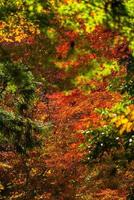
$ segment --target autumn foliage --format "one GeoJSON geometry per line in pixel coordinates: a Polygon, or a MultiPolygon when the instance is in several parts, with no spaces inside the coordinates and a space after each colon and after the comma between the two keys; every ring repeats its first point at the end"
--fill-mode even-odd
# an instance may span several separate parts
{"type": "MultiPolygon", "coordinates": [[[[0,38],[0,54],[1,58],[0,65],[0,129],[0,199],[19,200],[27,199],[31,200],[35,199],[54,200],[95,199],[113,198],[117,199],[117,195],[122,199],[126,199],[127,194],[133,195],[133,185],[132,181],[134,140],[134,110],[132,93],[134,80],[132,74],[129,70],[130,59],[132,53],[126,36],[122,35],[118,29],[112,29],[104,23],[93,25],[92,31],[87,31],[87,25],[85,21],[87,18],[82,17],[81,10],[77,11],[80,7],[73,8],[73,1],[63,1],[60,3],[61,9],[65,9],[67,5],[70,10],[65,10],[65,16],[56,6],[56,2],[52,1],[46,1],[42,6],[42,3],[33,1],[34,5],[28,1],[25,3],[17,1],[17,5],[20,5],[18,13],[10,15],[6,6],[7,17],[2,19],[0,22],[1,33],[0,38]],[[68,12],[72,13],[72,17],[78,21],[79,29],[70,21],[70,15],[68,12]],[[119,181],[123,178],[131,184],[127,184],[119,181]],[[69,7],[72,2],[72,8],[69,7]]],[[[91,11],[88,15],[94,20],[98,20],[95,12],[91,11]]],[[[82,2],[80,1],[75,1],[76,5],[82,2]]],[[[11,6],[9,2],[9,11],[11,6]]]]}

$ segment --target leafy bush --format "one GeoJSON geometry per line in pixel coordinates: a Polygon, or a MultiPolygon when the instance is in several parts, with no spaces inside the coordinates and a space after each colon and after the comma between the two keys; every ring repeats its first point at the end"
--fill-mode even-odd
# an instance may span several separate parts
{"type": "Polygon", "coordinates": [[[106,110],[101,111],[106,118],[107,115],[107,121],[109,121],[109,125],[95,129],[89,130],[84,131],[84,135],[86,136],[87,140],[88,148],[89,152],[87,156],[88,159],[98,159],[102,157],[105,153],[109,153],[114,152],[118,149],[118,150],[122,149],[126,158],[130,161],[133,160],[134,140],[134,114],[133,105],[129,105],[131,106],[127,106],[119,111],[119,113],[113,113],[106,110]]]}
{"type": "Polygon", "coordinates": [[[108,153],[112,150],[111,149],[115,148],[115,149],[119,148],[121,144],[120,143],[120,139],[122,138],[119,138],[118,131],[111,126],[104,126],[106,127],[96,129],[94,130],[88,130],[84,132],[85,136],[87,137],[87,141],[88,147],[89,152],[87,156],[88,160],[97,159],[101,158],[101,157],[105,152],[108,153]]]}

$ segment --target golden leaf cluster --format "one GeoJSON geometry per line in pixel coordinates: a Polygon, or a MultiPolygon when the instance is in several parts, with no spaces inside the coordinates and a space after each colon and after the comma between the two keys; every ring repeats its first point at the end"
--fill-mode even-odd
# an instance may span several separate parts
{"type": "Polygon", "coordinates": [[[17,42],[19,43],[25,40],[32,35],[36,35],[40,33],[38,27],[34,25],[30,22],[29,22],[25,19],[22,17],[18,18],[14,16],[10,16],[7,22],[1,21],[0,22],[0,42],[7,42],[12,43],[17,42]]]}
{"type": "Polygon", "coordinates": [[[115,126],[119,129],[119,133],[122,135],[124,133],[128,133],[132,131],[134,131],[134,105],[129,105],[131,106],[127,106],[123,113],[120,115],[113,114],[111,117],[111,119],[112,117],[111,122],[115,124],[115,126]]]}

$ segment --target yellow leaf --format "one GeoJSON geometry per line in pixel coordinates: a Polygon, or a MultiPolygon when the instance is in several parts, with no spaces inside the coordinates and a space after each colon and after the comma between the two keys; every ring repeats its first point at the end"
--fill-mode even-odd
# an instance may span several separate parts
{"type": "Polygon", "coordinates": [[[47,175],[51,175],[52,172],[51,169],[47,171],[47,175]]]}
{"type": "Polygon", "coordinates": [[[119,131],[120,135],[122,135],[126,130],[127,124],[124,124],[120,130],[119,131]]]}
{"type": "Polygon", "coordinates": [[[131,122],[129,122],[127,123],[126,132],[131,132],[133,127],[132,128],[133,123],[131,122]]]}
{"type": "Polygon", "coordinates": [[[124,115],[128,115],[131,111],[130,107],[127,107],[124,113],[126,114],[124,115]]]}
{"type": "Polygon", "coordinates": [[[118,117],[114,117],[116,118],[112,118],[111,121],[113,123],[115,123],[118,119],[118,117]]]}
{"type": "Polygon", "coordinates": [[[11,169],[12,167],[10,165],[0,162],[0,167],[5,168],[11,169]]]}
{"type": "Polygon", "coordinates": [[[32,176],[35,176],[37,173],[37,169],[36,168],[32,168],[30,172],[31,177],[32,176]]]}
{"type": "Polygon", "coordinates": [[[134,121],[134,111],[132,111],[130,115],[130,120],[133,121],[134,121]]]}
{"type": "Polygon", "coordinates": [[[4,190],[4,186],[0,183],[0,191],[3,190],[4,190]]]}
{"type": "Polygon", "coordinates": [[[121,118],[121,123],[124,124],[128,123],[128,119],[126,118],[122,119],[121,118]]]}
{"type": "Polygon", "coordinates": [[[117,129],[121,124],[122,126],[122,122],[119,120],[115,122],[117,129]]]}

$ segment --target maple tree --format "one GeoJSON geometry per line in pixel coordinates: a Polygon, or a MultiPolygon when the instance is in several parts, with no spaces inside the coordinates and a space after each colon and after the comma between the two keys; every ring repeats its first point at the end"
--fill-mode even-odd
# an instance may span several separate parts
{"type": "MultiPolygon", "coordinates": [[[[49,199],[53,200],[57,199],[62,200],[66,199],[89,198],[95,199],[95,197],[82,196],[89,190],[87,177],[91,175],[90,185],[95,173],[92,169],[94,161],[100,163],[102,168],[105,163],[112,162],[113,167],[108,170],[109,177],[112,177],[113,185],[107,187],[109,188],[116,187],[114,178],[122,173],[118,172],[123,167],[122,160],[124,160],[126,166],[133,165],[133,158],[134,142],[133,133],[134,129],[133,110],[134,79],[133,72],[133,1],[118,1],[114,0],[96,1],[89,1],[84,0],[78,1],[58,1],[49,0],[45,1],[25,0],[7,1],[1,0],[0,6],[0,105],[0,190],[2,199],[49,199]],[[87,166],[91,167],[91,174],[87,166]]],[[[106,187],[105,193],[112,199],[110,192],[106,187]]],[[[130,191],[128,196],[133,196],[132,186],[130,184],[130,191]]],[[[133,175],[130,174],[129,181],[133,180],[133,175]]],[[[123,199],[126,195],[126,186],[123,185],[125,192],[123,199]]],[[[128,181],[127,176],[127,172],[124,179],[128,181]]],[[[97,198],[101,198],[102,191],[97,198]]]]}

